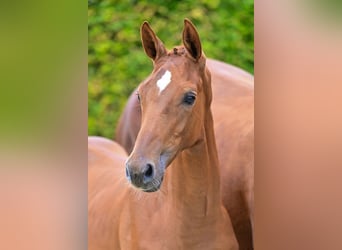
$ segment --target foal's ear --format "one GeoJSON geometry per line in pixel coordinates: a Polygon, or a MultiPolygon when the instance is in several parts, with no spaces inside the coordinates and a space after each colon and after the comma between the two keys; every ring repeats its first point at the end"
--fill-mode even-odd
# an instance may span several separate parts
{"type": "Polygon", "coordinates": [[[189,19],[184,19],[183,39],[183,43],[184,45],[187,50],[195,60],[197,60],[201,57],[202,53],[202,51],[200,39],[197,31],[195,27],[189,19]]]}
{"type": "Polygon", "coordinates": [[[146,54],[154,61],[160,57],[166,54],[167,52],[163,44],[160,40],[155,34],[154,32],[151,28],[147,21],[146,21],[142,24],[141,29],[141,36],[142,44],[144,48],[146,54]]]}

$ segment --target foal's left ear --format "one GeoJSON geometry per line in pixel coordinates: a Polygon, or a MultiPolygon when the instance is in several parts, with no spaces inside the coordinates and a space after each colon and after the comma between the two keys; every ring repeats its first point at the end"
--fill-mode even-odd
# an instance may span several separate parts
{"type": "Polygon", "coordinates": [[[189,19],[184,19],[183,39],[183,43],[184,45],[187,50],[196,61],[201,57],[202,53],[202,51],[200,39],[197,31],[195,27],[189,19]]]}
{"type": "Polygon", "coordinates": [[[147,55],[154,61],[166,54],[167,52],[163,44],[158,37],[157,37],[147,21],[146,21],[142,24],[141,29],[141,38],[144,49],[147,55]]]}

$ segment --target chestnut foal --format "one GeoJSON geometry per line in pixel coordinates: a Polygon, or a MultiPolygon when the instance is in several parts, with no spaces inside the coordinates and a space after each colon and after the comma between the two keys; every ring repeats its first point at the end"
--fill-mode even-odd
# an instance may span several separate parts
{"type": "Polygon", "coordinates": [[[141,37],[146,54],[154,61],[154,71],[139,88],[139,96],[142,113],[142,124],[133,150],[126,162],[126,178],[136,189],[129,188],[120,178],[123,174],[123,162],[116,163],[110,150],[100,150],[101,157],[89,156],[93,165],[89,169],[89,249],[226,249],[238,249],[238,245],[234,234],[229,216],[222,204],[221,198],[219,169],[212,115],[210,107],[212,97],[210,73],[206,67],[206,59],[202,52],[199,36],[192,23],[187,18],[184,22],[183,41],[184,46],[167,51],[146,21],[141,28],[141,37]]]}
{"type": "MultiPolygon", "coordinates": [[[[252,230],[253,221],[254,179],[254,81],[253,76],[243,70],[228,64],[211,59],[206,59],[206,65],[211,73],[213,98],[211,107],[213,115],[215,135],[218,153],[221,176],[221,184],[222,200],[225,207],[230,215],[235,234],[239,244],[240,250],[248,250],[253,249],[252,230]]],[[[128,153],[131,153],[141,125],[141,110],[136,93],[138,91],[134,91],[130,97],[117,125],[116,135],[115,138],[125,148],[128,153]]]]}

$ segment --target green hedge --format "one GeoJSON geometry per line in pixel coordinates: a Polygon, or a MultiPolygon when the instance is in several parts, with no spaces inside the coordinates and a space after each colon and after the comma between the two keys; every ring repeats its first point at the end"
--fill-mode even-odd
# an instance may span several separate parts
{"type": "Polygon", "coordinates": [[[233,64],[253,73],[254,63],[254,4],[252,0],[238,0],[222,1],[218,0],[158,1],[141,1],[89,0],[88,5],[88,113],[88,135],[98,135],[113,138],[115,128],[117,121],[129,95],[133,90],[152,70],[152,64],[150,60],[144,53],[140,39],[140,26],[144,20],[148,21],[158,36],[164,43],[166,47],[170,48],[181,43],[181,35],[183,27],[183,20],[186,16],[195,24],[200,35],[203,49],[207,57],[216,59],[233,64]]]}

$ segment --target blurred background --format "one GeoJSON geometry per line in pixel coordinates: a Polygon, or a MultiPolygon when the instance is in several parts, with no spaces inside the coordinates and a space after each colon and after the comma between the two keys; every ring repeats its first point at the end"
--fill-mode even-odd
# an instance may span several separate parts
{"type": "Polygon", "coordinates": [[[176,45],[180,45],[183,26],[183,19],[187,16],[195,25],[200,35],[203,50],[208,58],[212,58],[235,65],[253,74],[254,70],[254,0],[199,0],[175,1],[165,0],[162,4],[158,1],[143,1],[89,0],[88,7],[88,134],[113,138],[116,124],[129,96],[139,83],[149,75],[152,69],[152,62],[145,54],[141,45],[140,34],[140,26],[144,20],[148,20],[157,35],[169,49],[176,45]]]}

